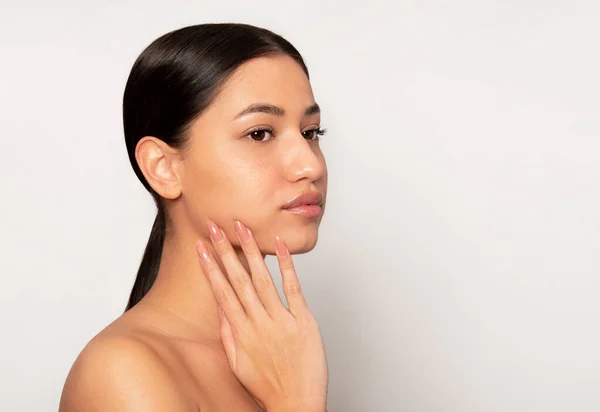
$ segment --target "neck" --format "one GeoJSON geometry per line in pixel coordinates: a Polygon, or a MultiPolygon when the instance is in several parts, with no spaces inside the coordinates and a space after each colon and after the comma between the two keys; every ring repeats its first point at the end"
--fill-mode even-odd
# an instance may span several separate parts
{"type": "MultiPolygon", "coordinates": [[[[212,288],[200,265],[195,245],[196,240],[201,240],[214,255],[218,259],[211,242],[207,237],[200,236],[190,232],[168,232],[164,242],[159,272],[156,280],[149,292],[139,303],[140,307],[146,307],[153,313],[150,317],[150,321],[154,327],[173,337],[197,341],[218,343],[220,339],[220,328],[217,302],[212,288]]],[[[241,249],[234,244],[239,260],[249,273],[247,261],[241,249]]],[[[227,278],[227,272],[223,269],[223,265],[219,262],[223,273],[227,278]]]]}

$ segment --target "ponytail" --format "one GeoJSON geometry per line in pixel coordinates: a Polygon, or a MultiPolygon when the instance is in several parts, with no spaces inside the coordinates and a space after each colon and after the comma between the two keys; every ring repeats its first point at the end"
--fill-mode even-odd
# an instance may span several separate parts
{"type": "Polygon", "coordinates": [[[139,268],[137,274],[131,294],[125,311],[129,310],[141,300],[151,288],[157,277],[160,265],[166,227],[165,222],[165,215],[162,206],[158,202],[158,212],[151,230],[150,236],[139,268]]]}

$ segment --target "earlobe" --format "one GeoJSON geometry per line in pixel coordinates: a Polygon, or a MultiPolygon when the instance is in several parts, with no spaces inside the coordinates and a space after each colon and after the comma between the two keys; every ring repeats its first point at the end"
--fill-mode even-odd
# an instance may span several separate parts
{"type": "Polygon", "coordinates": [[[136,146],[135,153],[136,160],[145,178],[154,191],[164,198],[173,200],[180,196],[181,192],[181,183],[174,164],[177,160],[178,156],[175,150],[158,138],[150,136],[146,136],[140,140],[136,146]]]}

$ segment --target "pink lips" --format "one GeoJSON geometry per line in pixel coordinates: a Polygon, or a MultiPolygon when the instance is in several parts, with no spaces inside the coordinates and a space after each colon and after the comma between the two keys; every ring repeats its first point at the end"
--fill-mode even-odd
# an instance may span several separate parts
{"type": "Polygon", "coordinates": [[[319,192],[310,192],[299,195],[282,207],[284,209],[296,214],[307,217],[316,217],[322,214],[323,195],[319,192]]]}

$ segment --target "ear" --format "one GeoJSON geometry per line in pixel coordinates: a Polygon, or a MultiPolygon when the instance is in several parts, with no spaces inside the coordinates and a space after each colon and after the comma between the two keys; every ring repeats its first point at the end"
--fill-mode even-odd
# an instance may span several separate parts
{"type": "Polygon", "coordinates": [[[173,200],[180,196],[181,192],[181,181],[179,173],[179,169],[181,157],[178,150],[172,148],[163,141],[155,137],[147,136],[140,140],[136,146],[135,153],[136,160],[145,178],[154,191],[164,198],[173,200]]]}

